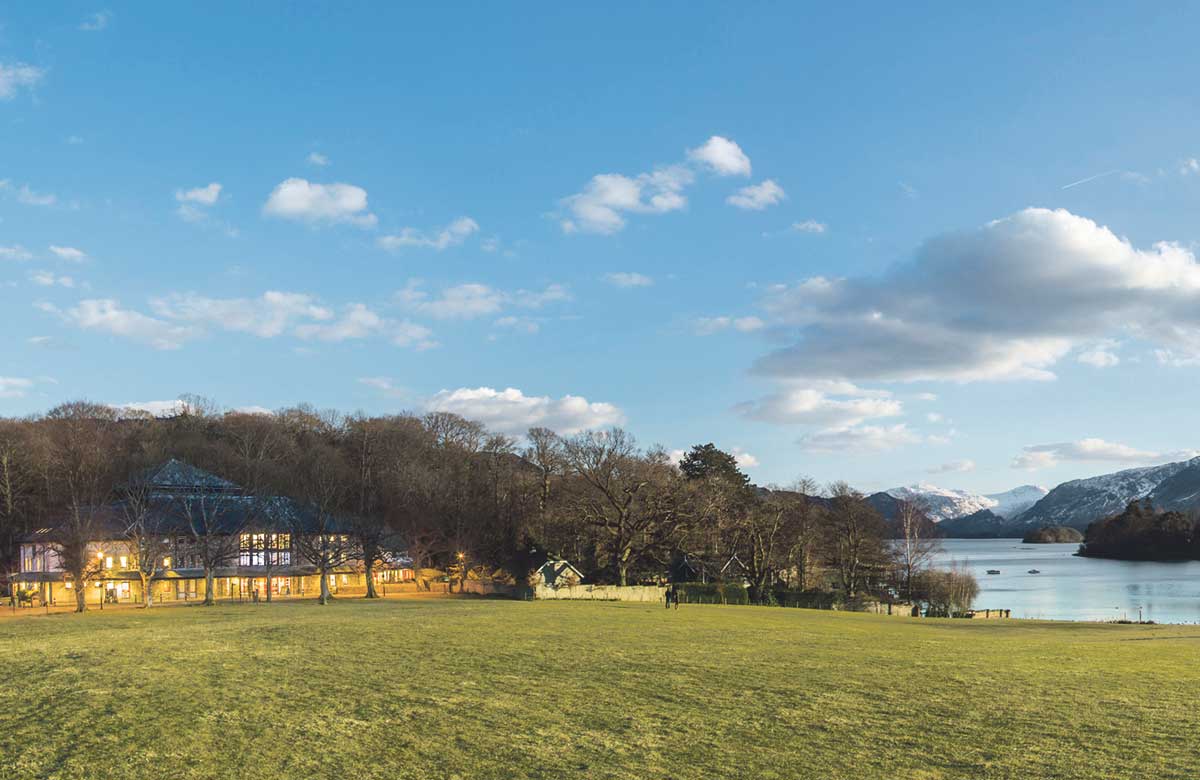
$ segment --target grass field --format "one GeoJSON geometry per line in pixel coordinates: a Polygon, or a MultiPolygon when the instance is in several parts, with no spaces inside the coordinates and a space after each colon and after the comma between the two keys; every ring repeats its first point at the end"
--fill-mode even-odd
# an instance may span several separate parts
{"type": "Polygon", "coordinates": [[[854,614],[745,607],[686,607],[675,613],[645,605],[434,600],[343,601],[323,609],[308,601],[265,606],[191,607],[0,620],[0,778],[15,778],[558,778],[1193,778],[1199,775],[1200,628],[899,619],[854,614]]]}

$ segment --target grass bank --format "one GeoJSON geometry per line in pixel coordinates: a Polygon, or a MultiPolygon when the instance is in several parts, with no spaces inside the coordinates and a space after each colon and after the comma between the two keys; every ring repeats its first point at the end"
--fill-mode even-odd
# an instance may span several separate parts
{"type": "Polygon", "coordinates": [[[1194,740],[1200,721],[1194,698],[1200,678],[1200,627],[1126,626],[989,621],[912,620],[804,610],[691,606],[674,613],[649,605],[445,600],[340,601],[324,609],[310,602],[61,615],[0,621],[0,777],[8,778],[522,778],[570,776],[581,778],[1194,778],[1200,771],[1194,740]]]}

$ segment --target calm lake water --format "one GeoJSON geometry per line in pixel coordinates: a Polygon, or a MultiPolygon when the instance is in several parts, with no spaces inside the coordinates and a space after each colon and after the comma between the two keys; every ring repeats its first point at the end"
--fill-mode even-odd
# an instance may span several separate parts
{"type": "Polygon", "coordinates": [[[1023,544],[1017,539],[943,539],[944,551],[935,557],[935,565],[943,566],[955,561],[967,566],[977,578],[981,588],[975,607],[1010,609],[1013,617],[1083,621],[1138,620],[1140,607],[1142,619],[1165,623],[1200,623],[1200,561],[1179,563],[1134,562],[1075,557],[1078,544],[1023,544]],[[987,575],[989,569],[1000,570],[999,575],[987,575]],[[1027,574],[1029,569],[1038,569],[1040,574],[1027,574]]]}

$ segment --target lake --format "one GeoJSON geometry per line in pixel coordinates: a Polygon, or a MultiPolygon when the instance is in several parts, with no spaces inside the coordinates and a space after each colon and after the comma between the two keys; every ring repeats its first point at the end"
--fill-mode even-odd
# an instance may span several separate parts
{"type": "Polygon", "coordinates": [[[981,590],[975,608],[1011,609],[1012,617],[1085,621],[1138,620],[1140,608],[1142,619],[1165,623],[1200,623],[1200,561],[1176,563],[1138,562],[1076,557],[1077,544],[1022,544],[1019,539],[943,539],[944,550],[935,557],[935,566],[947,566],[953,560],[965,565],[977,577],[981,590]],[[1000,570],[999,575],[987,575],[989,569],[1000,570]],[[1040,574],[1027,574],[1029,569],[1038,569],[1040,574]]]}

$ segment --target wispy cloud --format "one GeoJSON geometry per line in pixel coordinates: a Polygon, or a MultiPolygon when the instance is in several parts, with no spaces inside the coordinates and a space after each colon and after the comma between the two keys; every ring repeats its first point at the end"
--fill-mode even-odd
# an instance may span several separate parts
{"type": "Polygon", "coordinates": [[[605,275],[604,280],[610,284],[621,288],[642,287],[648,287],[653,285],[654,281],[651,277],[635,272],[613,272],[605,275]]]}
{"type": "Polygon", "coordinates": [[[31,89],[39,84],[45,76],[45,70],[22,62],[6,63],[0,62],[0,100],[12,100],[22,88],[31,89]]]}
{"type": "Polygon", "coordinates": [[[456,219],[445,227],[432,233],[426,233],[411,227],[405,227],[398,234],[381,236],[376,242],[381,248],[392,250],[407,248],[426,248],[441,252],[450,247],[460,245],[469,237],[478,232],[479,226],[475,219],[464,216],[456,219]]]}
{"type": "Polygon", "coordinates": [[[103,10],[89,15],[79,24],[78,29],[82,31],[96,32],[101,31],[107,28],[112,17],[112,12],[108,10],[103,10]]]}

